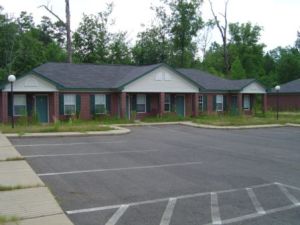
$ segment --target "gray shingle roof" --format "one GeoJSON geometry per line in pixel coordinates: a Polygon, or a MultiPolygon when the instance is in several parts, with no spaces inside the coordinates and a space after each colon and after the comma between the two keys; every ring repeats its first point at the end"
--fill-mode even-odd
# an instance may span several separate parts
{"type": "MultiPolygon", "coordinates": [[[[54,63],[46,63],[34,69],[33,71],[43,77],[55,83],[64,88],[77,89],[117,89],[143,75],[162,65],[163,64],[157,64],[145,66],[117,65],[106,65],[84,64],[54,63]]],[[[249,84],[254,81],[254,79],[234,80],[230,80],[215,76],[199,70],[193,69],[174,69],[184,77],[187,78],[206,90],[233,91],[238,91],[249,84]]]]}
{"type": "Polygon", "coordinates": [[[220,90],[229,91],[240,90],[252,82],[256,80],[252,79],[232,80],[231,80],[212,75],[206,72],[195,69],[177,69],[179,72],[187,76],[191,79],[197,83],[202,87],[209,90],[220,90]]]}
{"type": "Polygon", "coordinates": [[[56,83],[65,88],[69,88],[106,89],[110,89],[117,88],[138,77],[150,71],[159,66],[159,64],[144,66],[117,65],[105,65],[83,64],[54,63],[46,63],[34,69],[33,71],[46,78],[56,83]]]}
{"type": "MultiPolygon", "coordinates": [[[[283,84],[280,85],[280,89],[279,93],[300,93],[300,78],[295,80],[294,80],[287,83],[283,84]]],[[[276,92],[274,88],[270,91],[274,93],[276,92]]]]}

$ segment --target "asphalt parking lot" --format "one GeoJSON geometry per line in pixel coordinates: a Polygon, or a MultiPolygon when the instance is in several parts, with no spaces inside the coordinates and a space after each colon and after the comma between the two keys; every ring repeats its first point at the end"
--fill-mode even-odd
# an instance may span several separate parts
{"type": "Polygon", "coordinates": [[[300,128],[279,128],[240,130],[218,130],[202,129],[183,126],[171,125],[169,126],[132,127],[132,133],[120,136],[62,137],[52,138],[16,138],[10,139],[17,149],[27,160],[36,172],[51,190],[66,213],[76,225],[189,225],[223,224],[244,225],[300,225],[300,128]]]}

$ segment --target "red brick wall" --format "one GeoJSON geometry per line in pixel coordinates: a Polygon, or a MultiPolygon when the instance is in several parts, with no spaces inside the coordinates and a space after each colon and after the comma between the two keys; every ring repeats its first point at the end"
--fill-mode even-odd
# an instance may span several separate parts
{"type": "Polygon", "coordinates": [[[120,97],[118,93],[113,93],[111,96],[111,115],[114,117],[118,117],[119,113],[119,99],[120,97]]]}
{"type": "Polygon", "coordinates": [[[2,92],[1,95],[1,122],[6,123],[8,122],[8,96],[7,92],[2,92]]]}
{"type": "Polygon", "coordinates": [[[192,94],[185,94],[185,116],[188,117],[192,115],[192,105],[193,103],[192,98],[192,94]]]}
{"type": "MultiPolygon", "coordinates": [[[[80,115],[79,115],[81,120],[87,120],[92,119],[93,115],[90,114],[90,95],[92,94],[96,94],[98,93],[90,92],[89,93],[83,92],[85,93],[79,92],[62,92],[59,94],[73,94],[80,95],[81,99],[80,115]]],[[[114,104],[112,100],[113,100],[113,95],[110,93],[100,93],[103,94],[111,94],[111,109],[107,109],[108,111],[113,112],[110,110],[115,110],[114,106],[112,105],[114,104]]],[[[61,115],[59,115],[59,119],[63,120],[68,118],[66,117],[68,116],[61,115]]],[[[56,103],[59,105],[59,102],[56,103]]],[[[59,108],[58,106],[58,110],[59,112],[59,108]]],[[[116,102],[115,104],[117,104],[116,102]]],[[[115,111],[114,112],[115,114],[115,111]]]]}
{"type": "MultiPolygon", "coordinates": [[[[300,108],[300,94],[281,94],[278,96],[279,100],[279,109],[283,111],[284,110],[299,110],[300,108]]],[[[269,110],[276,110],[277,104],[277,95],[275,94],[268,94],[267,99],[268,97],[268,102],[267,100],[269,110]]]]}
{"type": "MultiPolygon", "coordinates": [[[[81,96],[81,104],[80,115],[80,119],[87,120],[92,118],[92,115],[90,115],[90,94],[84,93],[80,94],[81,96]]],[[[108,109],[109,111],[111,110],[109,109],[108,109]]]]}

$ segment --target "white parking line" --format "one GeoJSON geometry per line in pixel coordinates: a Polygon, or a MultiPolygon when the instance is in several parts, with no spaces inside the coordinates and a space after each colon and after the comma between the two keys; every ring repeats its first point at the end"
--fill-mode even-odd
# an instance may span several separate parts
{"type": "Polygon", "coordinates": [[[287,198],[296,206],[300,206],[300,203],[298,199],[295,199],[297,198],[293,196],[287,189],[287,188],[280,184],[278,184],[279,189],[280,189],[287,198]]]}
{"type": "Polygon", "coordinates": [[[75,153],[57,154],[53,154],[35,155],[23,155],[23,157],[28,158],[34,158],[49,157],[74,156],[78,156],[99,155],[114,154],[118,154],[135,153],[142,153],[153,152],[160,151],[162,150],[155,149],[152,149],[148,150],[138,150],[120,151],[115,151],[103,152],[85,153],[75,153]]]}
{"type": "Polygon", "coordinates": [[[266,209],[265,214],[254,213],[242,216],[224,220],[221,222],[224,224],[229,224],[238,222],[243,221],[260,217],[271,214],[279,212],[285,211],[299,207],[300,206],[293,205],[289,205],[291,206],[286,206],[278,208],[267,210],[266,209]]]}
{"type": "MultiPolygon", "coordinates": [[[[211,192],[202,192],[198,193],[184,195],[181,195],[173,197],[160,198],[151,200],[142,201],[136,202],[126,203],[126,205],[133,206],[134,206],[157,203],[161,202],[168,201],[171,199],[178,199],[176,200],[185,199],[199,197],[204,196],[211,195],[211,192]]],[[[102,211],[110,209],[114,209],[118,208],[122,206],[122,204],[118,204],[120,205],[112,205],[99,207],[89,208],[84,209],[72,210],[66,211],[67,214],[75,214],[93,212],[98,211],[102,211]]],[[[222,193],[233,192],[240,190],[244,190],[244,188],[241,188],[237,189],[233,189],[217,191],[213,192],[218,194],[222,193]]],[[[265,184],[250,186],[253,187],[257,187],[274,185],[274,183],[267,183],[269,184],[265,184]]]]}
{"type": "Polygon", "coordinates": [[[218,225],[222,224],[222,220],[221,219],[219,209],[218,198],[217,193],[213,192],[211,194],[211,210],[212,224],[214,225],[218,225]]]}
{"type": "Polygon", "coordinates": [[[115,225],[121,217],[125,212],[129,206],[127,205],[122,205],[113,215],[105,225],[115,225]]]}
{"type": "Polygon", "coordinates": [[[26,144],[18,145],[14,145],[14,147],[35,147],[52,146],[68,146],[79,145],[96,144],[107,144],[120,143],[124,143],[128,141],[122,140],[118,141],[108,141],[92,142],[81,142],[65,143],[51,143],[35,144],[26,144]]]}
{"type": "Polygon", "coordinates": [[[252,188],[246,188],[248,194],[257,212],[257,213],[261,214],[265,214],[265,211],[258,200],[252,188]]]}
{"type": "Polygon", "coordinates": [[[162,217],[160,224],[161,225],[169,225],[171,221],[172,216],[175,206],[176,202],[176,198],[170,198],[167,205],[162,217]]]}
{"type": "Polygon", "coordinates": [[[185,166],[202,164],[202,162],[198,162],[191,162],[179,163],[167,164],[155,165],[147,166],[129,167],[118,168],[104,169],[85,170],[61,172],[46,173],[36,174],[41,177],[47,176],[64,175],[76,174],[85,173],[104,172],[122,171],[127,170],[149,169],[159,168],[168,167],[185,166]]]}

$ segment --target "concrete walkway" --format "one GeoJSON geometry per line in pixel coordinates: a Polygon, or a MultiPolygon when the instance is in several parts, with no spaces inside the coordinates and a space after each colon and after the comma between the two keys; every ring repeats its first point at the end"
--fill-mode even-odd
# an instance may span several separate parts
{"type": "Polygon", "coordinates": [[[72,223],[64,213],[49,190],[31,168],[25,160],[21,160],[21,156],[15,149],[4,135],[0,133],[0,217],[10,218],[12,217],[17,218],[17,222],[9,222],[4,225],[72,225],[72,223]]]}

